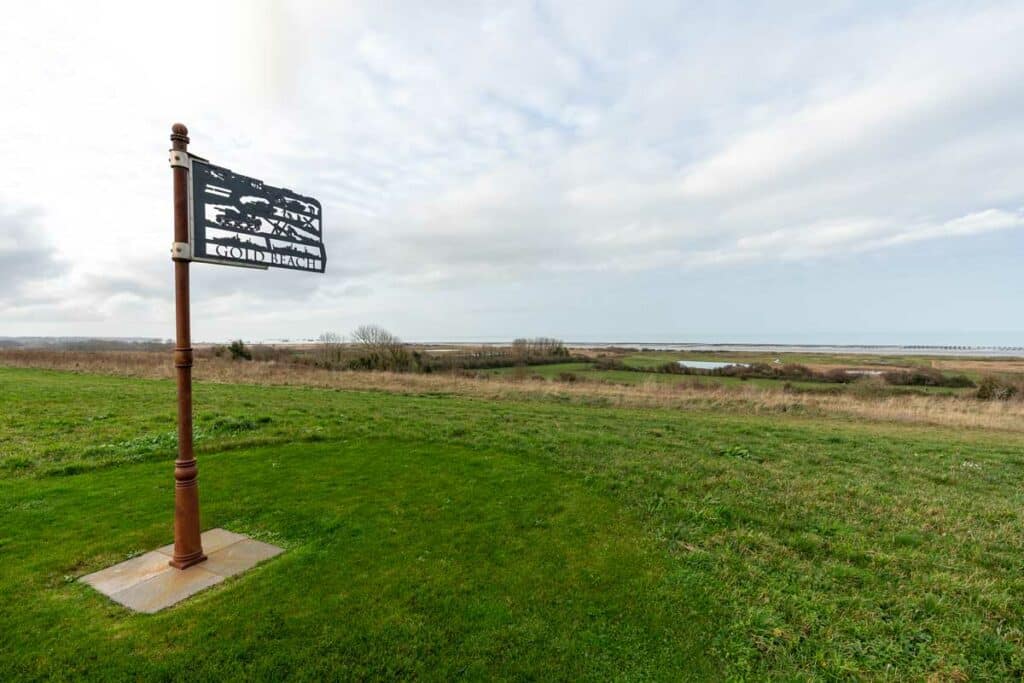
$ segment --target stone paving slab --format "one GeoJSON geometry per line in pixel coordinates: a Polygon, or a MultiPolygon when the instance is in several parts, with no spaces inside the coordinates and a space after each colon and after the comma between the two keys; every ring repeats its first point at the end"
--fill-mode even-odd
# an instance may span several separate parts
{"type": "Polygon", "coordinates": [[[81,578],[81,580],[91,585],[97,590],[107,595],[111,595],[166,571],[168,567],[168,556],[155,551],[151,551],[142,555],[81,578]]]}
{"type": "Polygon", "coordinates": [[[211,586],[223,581],[225,577],[205,570],[196,565],[181,571],[170,566],[168,570],[107,596],[113,600],[135,611],[147,613],[154,613],[179,602],[211,586]]]}
{"type": "Polygon", "coordinates": [[[135,611],[153,613],[177,603],[229,577],[250,569],[260,562],[280,554],[282,549],[217,527],[202,533],[202,544],[208,560],[183,570],[171,567],[168,563],[173,553],[173,544],[85,576],[80,579],[113,600],[135,611]]]}
{"type": "Polygon", "coordinates": [[[226,577],[246,571],[260,562],[273,557],[283,552],[282,548],[247,538],[242,541],[230,545],[214,553],[210,553],[207,560],[199,565],[207,571],[226,577]]]}
{"type": "MultiPolygon", "coordinates": [[[[207,556],[241,540],[247,540],[246,536],[228,531],[221,528],[215,528],[202,533],[201,536],[203,549],[207,556]]],[[[170,557],[173,556],[174,544],[172,543],[155,550],[170,557]]]]}

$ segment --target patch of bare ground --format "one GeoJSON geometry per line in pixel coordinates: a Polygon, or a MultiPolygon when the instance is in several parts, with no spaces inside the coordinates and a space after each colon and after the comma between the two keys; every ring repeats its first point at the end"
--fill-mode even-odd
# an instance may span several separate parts
{"type": "MultiPolygon", "coordinates": [[[[652,381],[629,385],[597,381],[557,382],[538,379],[442,373],[426,374],[346,371],[332,371],[304,365],[272,361],[235,361],[211,356],[197,358],[193,376],[197,381],[310,387],[417,394],[444,393],[492,399],[517,399],[544,398],[611,406],[710,409],[750,413],[788,413],[844,416],[883,422],[1001,430],[1024,433],[1024,401],[981,401],[965,396],[890,395],[881,396],[853,391],[840,394],[798,393],[750,385],[726,386],[691,380],[669,383],[652,381]]],[[[169,354],[149,352],[101,352],[0,350],[0,365],[147,378],[172,379],[174,371],[169,354]]]]}

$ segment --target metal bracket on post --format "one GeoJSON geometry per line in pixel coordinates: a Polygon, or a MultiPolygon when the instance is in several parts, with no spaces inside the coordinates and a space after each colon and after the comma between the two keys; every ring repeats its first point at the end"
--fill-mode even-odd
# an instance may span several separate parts
{"type": "Polygon", "coordinates": [[[190,261],[192,257],[191,246],[188,242],[173,242],[171,250],[172,260],[177,260],[190,261]]]}
{"type": "Polygon", "coordinates": [[[188,153],[176,150],[170,150],[169,155],[169,163],[171,167],[179,167],[184,168],[187,170],[191,170],[191,161],[188,153]]]}

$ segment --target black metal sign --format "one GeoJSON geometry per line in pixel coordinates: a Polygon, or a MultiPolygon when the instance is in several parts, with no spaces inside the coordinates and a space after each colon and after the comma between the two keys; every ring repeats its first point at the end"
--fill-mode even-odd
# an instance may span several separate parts
{"type": "Polygon", "coordinates": [[[318,200],[288,190],[267,185],[260,180],[240,175],[192,156],[191,161],[191,190],[192,212],[191,230],[192,260],[205,262],[262,268],[272,267],[317,272],[325,271],[326,254],[322,239],[322,208],[318,200]]]}

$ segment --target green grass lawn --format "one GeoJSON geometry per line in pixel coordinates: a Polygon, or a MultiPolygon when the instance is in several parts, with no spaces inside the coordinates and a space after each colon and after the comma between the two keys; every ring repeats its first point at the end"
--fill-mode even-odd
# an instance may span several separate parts
{"type": "Polygon", "coordinates": [[[448,395],[412,395],[197,383],[195,394],[204,529],[219,526],[281,545],[285,554],[157,615],[134,615],[74,579],[171,540],[174,386],[168,382],[0,368],[0,678],[323,679],[339,678],[673,680],[876,677],[898,680],[967,675],[976,680],[1018,678],[1024,673],[1024,439],[1003,433],[891,426],[836,419],[612,408],[551,400],[491,401],[448,395]]]}

